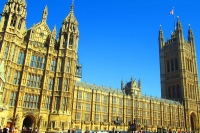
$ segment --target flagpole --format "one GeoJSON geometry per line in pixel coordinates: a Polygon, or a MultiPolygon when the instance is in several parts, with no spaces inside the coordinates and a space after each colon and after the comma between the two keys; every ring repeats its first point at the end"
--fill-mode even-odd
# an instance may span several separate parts
{"type": "Polygon", "coordinates": [[[174,30],[176,30],[176,20],[175,15],[174,6],[173,9],[171,10],[173,10],[174,22],[174,30]]]}

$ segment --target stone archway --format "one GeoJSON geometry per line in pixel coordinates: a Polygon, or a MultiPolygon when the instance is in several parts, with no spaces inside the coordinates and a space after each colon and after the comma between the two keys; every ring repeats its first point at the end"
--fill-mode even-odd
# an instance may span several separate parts
{"type": "Polygon", "coordinates": [[[194,112],[193,111],[190,115],[190,119],[191,131],[195,132],[196,128],[196,116],[194,112]]]}
{"type": "Polygon", "coordinates": [[[33,116],[29,115],[25,117],[23,121],[22,130],[26,130],[33,131],[33,130],[35,127],[35,118],[33,116]]]}

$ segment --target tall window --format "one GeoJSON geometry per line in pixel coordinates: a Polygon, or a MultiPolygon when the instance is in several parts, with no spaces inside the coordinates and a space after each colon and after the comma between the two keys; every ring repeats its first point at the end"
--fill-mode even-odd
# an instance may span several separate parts
{"type": "Polygon", "coordinates": [[[3,96],[3,103],[5,103],[7,96],[7,91],[8,90],[4,89],[3,96]]]}
{"type": "Polygon", "coordinates": [[[16,62],[20,65],[23,65],[24,63],[24,59],[25,57],[23,52],[19,52],[18,57],[18,61],[16,62]]]}
{"type": "Polygon", "coordinates": [[[11,106],[15,106],[16,104],[16,100],[17,92],[11,92],[10,96],[10,100],[9,105],[11,106]]]}
{"type": "Polygon", "coordinates": [[[60,91],[62,87],[62,78],[58,78],[57,81],[57,90],[59,90],[60,91]]]}
{"type": "Polygon", "coordinates": [[[85,114],[85,121],[90,121],[90,114],[85,114]]]}
{"type": "Polygon", "coordinates": [[[175,60],[171,59],[171,71],[174,71],[174,61],[175,60]]]}
{"type": "Polygon", "coordinates": [[[64,91],[68,91],[68,85],[69,79],[67,78],[66,77],[64,87],[64,91]]]}
{"type": "Polygon", "coordinates": [[[121,105],[123,105],[123,99],[121,98],[119,98],[119,105],[123,106],[121,105]]]}
{"type": "Polygon", "coordinates": [[[81,110],[81,103],[79,102],[77,102],[77,109],[80,110],[81,110]]]}
{"type": "Polygon", "coordinates": [[[56,60],[52,60],[50,70],[55,72],[56,70],[56,60]]]}
{"type": "Polygon", "coordinates": [[[67,108],[66,109],[67,105],[66,107],[67,103],[67,98],[65,96],[62,101],[62,111],[65,111],[67,108]]]}
{"type": "Polygon", "coordinates": [[[24,98],[24,102],[23,106],[29,108],[37,108],[38,110],[39,106],[39,95],[27,94],[25,94],[24,98]]]}
{"type": "Polygon", "coordinates": [[[100,94],[96,94],[96,102],[100,102],[100,94]]]}
{"type": "Polygon", "coordinates": [[[100,112],[100,105],[96,105],[96,112],[100,112]]]}
{"type": "Polygon", "coordinates": [[[177,98],[180,98],[180,91],[179,84],[176,85],[177,94],[177,98]]]}
{"type": "Polygon", "coordinates": [[[168,93],[168,97],[171,98],[172,98],[171,94],[172,96],[171,91],[171,86],[168,86],[168,91],[167,91],[168,93]]]}
{"type": "Polygon", "coordinates": [[[116,113],[116,108],[114,106],[112,109],[112,113],[116,113]]]}
{"type": "Polygon", "coordinates": [[[60,72],[63,72],[64,63],[65,63],[64,59],[62,57],[60,60],[60,72]]]}
{"type": "Polygon", "coordinates": [[[17,19],[18,18],[14,15],[13,14],[10,24],[10,26],[15,27],[17,19]]]}
{"type": "Polygon", "coordinates": [[[130,99],[127,99],[126,102],[126,106],[131,106],[131,102],[130,99]]]}
{"type": "Polygon", "coordinates": [[[108,96],[104,96],[104,100],[103,101],[104,103],[108,103],[108,96]]]}
{"type": "Polygon", "coordinates": [[[29,74],[28,77],[27,86],[39,88],[41,88],[42,78],[43,77],[39,75],[29,74]]]}
{"type": "Polygon", "coordinates": [[[20,31],[21,27],[23,21],[22,19],[19,21],[18,28],[20,31]]]}
{"type": "Polygon", "coordinates": [[[60,98],[59,97],[55,97],[55,110],[59,111],[57,110],[59,110],[60,98]]]}
{"type": "Polygon", "coordinates": [[[9,67],[7,70],[7,74],[6,72],[7,77],[6,81],[9,82],[10,81],[11,69],[9,67]]]}
{"type": "Polygon", "coordinates": [[[112,100],[113,100],[113,104],[116,104],[116,97],[113,97],[112,100]]]}
{"type": "MultiPolygon", "coordinates": [[[[126,114],[128,115],[132,114],[130,109],[126,109],[126,114]]],[[[134,113],[135,113],[135,112],[134,111],[134,113]]]]}
{"type": "Polygon", "coordinates": [[[14,79],[13,84],[19,85],[20,78],[21,76],[21,72],[17,71],[16,71],[14,75],[14,79]]]}
{"type": "Polygon", "coordinates": [[[107,115],[103,115],[103,122],[107,122],[107,115]]]}
{"type": "Polygon", "coordinates": [[[48,80],[48,89],[51,90],[53,89],[54,82],[54,78],[50,77],[48,80]]]}
{"type": "Polygon", "coordinates": [[[85,110],[88,111],[90,111],[91,104],[86,104],[85,106],[85,110]]]}
{"type": "Polygon", "coordinates": [[[174,59],[175,63],[175,70],[178,70],[178,59],[176,58],[174,59]]]}
{"type": "Polygon", "coordinates": [[[168,59],[167,62],[167,72],[170,72],[170,63],[168,59]]]}
{"type": "Polygon", "coordinates": [[[78,91],[78,99],[82,99],[82,91],[78,91]]]}
{"type": "Polygon", "coordinates": [[[73,45],[73,34],[71,34],[70,37],[69,41],[69,45],[73,45]]]}
{"type": "Polygon", "coordinates": [[[63,45],[63,47],[66,48],[67,44],[68,36],[66,33],[64,36],[63,45]]]}
{"type": "Polygon", "coordinates": [[[12,61],[14,61],[15,57],[15,51],[16,53],[15,48],[12,53],[12,61]]]}
{"type": "Polygon", "coordinates": [[[52,98],[48,96],[46,98],[46,109],[50,110],[51,100],[52,98]]]}
{"type": "Polygon", "coordinates": [[[78,111],[76,114],[76,120],[80,120],[80,115],[81,115],[78,111]]]}
{"type": "Polygon", "coordinates": [[[106,113],[108,112],[108,107],[107,106],[103,106],[103,112],[106,113]]]}
{"type": "Polygon", "coordinates": [[[95,122],[99,122],[99,114],[95,114],[95,122]]]}
{"type": "Polygon", "coordinates": [[[70,68],[71,64],[70,59],[69,57],[66,65],[66,72],[70,72],[70,68]]]}
{"type": "Polygon", "coordinates": [[[91,101],[91,93],[86,93],[86,101],[91,101]]]}
{"type": "Polygon", "coordinates": [[[7,59],[9,48],[9,46],[6,46],[4,54],[4,57],[2,58],[7,59]]]}
{"type": "Polygon", "coordinates": [[[32,55],[30,66],[32,67],[44,69],[45,63],[45,58],[43,57],[32,55]]]}
{"type": "Polygon", "coordinates": [[[118,114],[122,115],[123,111],[123,108],[119,108],[118,110],[118,114]]]}

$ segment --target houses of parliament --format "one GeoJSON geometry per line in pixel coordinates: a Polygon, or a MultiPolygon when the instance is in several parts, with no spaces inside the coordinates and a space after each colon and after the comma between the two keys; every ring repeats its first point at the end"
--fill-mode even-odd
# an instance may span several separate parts
{"type": "Polygon", "coordinates": [[[200,107],[198,75],[196,53],[193,32],[189,25],[188,32],[188,39],[184,39],[182,26],[180,20],[177,20],[176,27],[168,40],[164,42],[164,36],[162,28],[158,29],[158,40],[160,67],[161,98],[154,97],[143,95],[141,91],[142,84],[140,80],[136,80],[131,78],[129,82],[121,81],[121,90],[99,86],[81,82],[82,68],[78,61],[78,45],[79,35],[78,22],[74,13],[74,3],[72,3],[66,18],[64,18],[57,37],[57,30],[55,26],[51,31],[46,22],[48,14],[48,7],[46,6],[41,14],[41,21],[26,30],[26,18],[27,12],[26,8],[27,4],[25,0],[8,0],[1,13],[0,28],[0,126],[18,127],[21,131],[23,127],[36,129],[41,133],[48,131],[66,131],[70,129],[95,130],[121,130],[126,131],[130,128],[129,124],[134,122],[137,130],[142,129],[149,131],[157,131],[158,128],[163,128],[174,131],[194,131],[196,132],[200,130],[200,107]]]}

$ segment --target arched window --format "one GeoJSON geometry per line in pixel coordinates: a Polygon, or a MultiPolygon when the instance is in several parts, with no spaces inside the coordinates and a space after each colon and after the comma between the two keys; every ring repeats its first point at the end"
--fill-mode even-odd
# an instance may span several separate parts
{"type": "Polygon", "coordinates": [[[177,95],[177,97],[179,100],[181,95],[179,94],[181,94],[179,84],[176,85],[177,95]]]}
{"type": "Polygon", "coordinates": [[[15,15],[13,15],[11,21],[10,26],[15,27],[17,18],[15,15]]]}
{"type": "Polygon", "coordinates": [[[168,59],[167,62],[167,72],[170,72],[170,64],[168,59]]]}
{"type": "Polygon", "coordinates": [[[173,99],[177,98],[176,97],[176,90],[175,85],[172,86],[173,93],[172,93],[173,95],[173,99]]]}
{"type": "Polygon", "coordinates": [[[171,98],[171,86],[168,86],[168,98],[171,98]]]}
{"type": "Polygon", "coordinates": [[[21,29],[22,23],[22,18],[19,22],[18,27],[19,31],[21,29]]]}
{"type": "Polygon", "coordinates": [[[175,63],[175,70],[178,70],[178,59],[176,58],[174,59],[175,63]]]}
{"type": "Polygon", "coordinates": [[[66,47],[67,45],[68,35],[66,33],[64,36],[63,43],[63,47],[66,47]]]}
{"type": "Polygon", "coordinates": [[[73,34],[71,34],[70,37],[69,41],[69,45],[73,45],[73,34]]]}
{"type": "Polygon", "coordinates": [[[4,27],[2,28],[6,28],[8,21],[8,14],[6,12],[5,16],[4,27]]]}
{"type": "Polygon", "coordinates": [[[174,60],[172,59],[170,60],[171,66],[171,71],[174,71],[174,60]]]}

